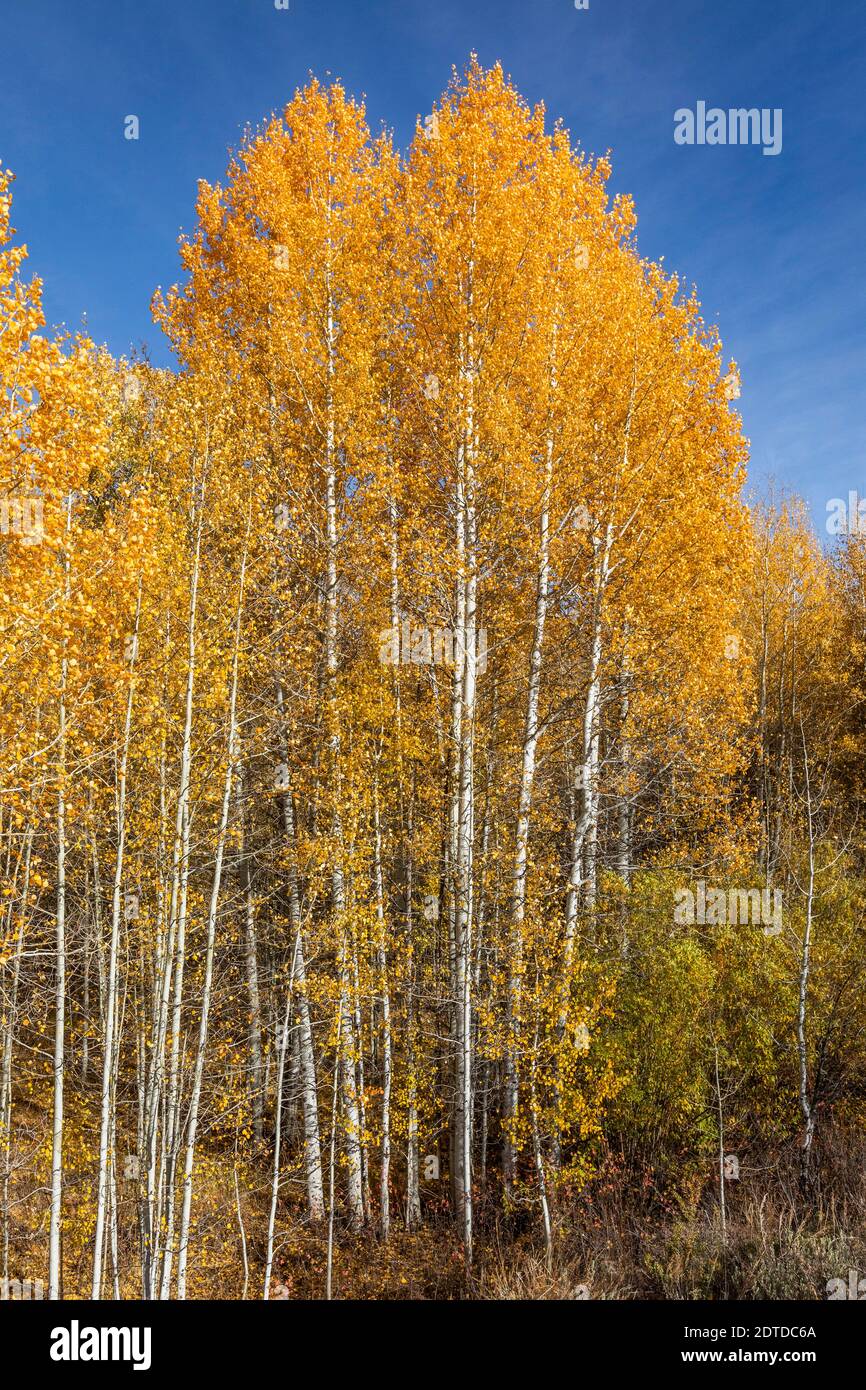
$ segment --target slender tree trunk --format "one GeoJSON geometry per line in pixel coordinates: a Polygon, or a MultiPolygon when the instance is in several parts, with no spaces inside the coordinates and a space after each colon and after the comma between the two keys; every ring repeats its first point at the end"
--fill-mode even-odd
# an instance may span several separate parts
{"type": "MultiPolygon", "coordinates": [[[[518,1109],[518,1067],[517,1054],[519,1042],[521,984],[523,964],[523,931],[525,915],[529,833],[538,739],[538,720],[544,637],[549,597],[550,571],[550,526],[549,515],[553,468],[553,437],[549,431],[539,519],[535,617],[530,655],[521,762],[512,882],[511,923],[507,1001],[508,1015],[508,1035],[505,1059],[505,1089],[503,1111],[503,1177],[506,1194],[510,1193],[515,1174],[515,1158],[511,1130],[518,1109]]],[[[551,387],[555,390],[555,367],[551,387]]]]}
{"type": "Polygon", "coordinates": [[[247,558],[251,520],[250,510],[240,571],[238,601],[232,662],[226,771],[208,916],[206,956],[199,1031],[189,1117],[183,1184],[183,1201],[181,1219],[177,1277],[177,1296],[181,1301],[185,1298],[194,1161],[207,1039],[212,986],[214,953],[223,865],[237,755],[237,706],[239,659],[247,558]]]}
{"type": "MultiPolygon", "coordinates": [[[[459,772],[456,876],[457,894],[455,921],[455,1000],[457,1015],[456,1089],[457,1093],[456,1167],[459,1198],[458,1212],[467,1269],[472,1264],[473,1242],[472,1180],[472,967],[474,787],[474,750],[477,679],[477,579],[475,474],[474,469],[475,427],[471,393],[471,373],[466,372],[466,384],[469,394],[464,442],[458,462],[458,506],[462,521],[464,553],[459,580],[463,596],[458,630],[461,708],[459,739],[459,772]]],[[[471,362],[473,349],[470,338],[467,355],[471,362]]]]}
{"type": "Polygon", "coordinates": [[[294,955],[284,1018],[279,1044],[275,1105],[275,1123],[274,1156],[263,1290],[263,1300],[269,1300],[274,1250],[274,1236],[279,1190],[281,1155],[283,1101],[283,1088],[286,1052],[290,1030],[295,963],[297,959],[297,944],[294,955]]]}
{"type": "Polygon", "coordinates": [[[800,727],[803,757],[805,793],[804,797],[807,819],[808,845],[808,876],[806,890],[806,917],[802,945],[799,978],[797,1030],[799,1069],[799,1100],[804,1122],[804,1129],[801,1153],[801,1176],[803,1185],[807,1186],[811,1178],[811,1158],[815,1127],[815,1110],[809,1086],[808,1072],[807,1023],[807,1007],[811,960],[812,928],[815,885],[815,835],[813,802],[809,766],[809,756],[802,720],[800,727]]]}
{"type": "Polygon", "coordinates": [[[716,1090],[718,1117],[719,1148],[720,1202],[720,1212],[723,1249],[727,1247],[726,1193],[725,1180],[723,1108],[719,1074],[718,1047],[714,1039],[715,1086],[716,1090]]]}
{"type": "MultiPolygon", "coordinates": [[[[108,1192],[109,1142],[111,1126],[112,1072],[115,1061],[115,1016],[117,989],[117,973],[126,833],[127,770],[134,694],[134,670],[130,674],[126,705],[121,752],[117,775],[116,798],[117,845],[112,900],[112,914],[106,995],[104,1044],[101,1091],[100,1130],[98,1163],[97,1202],[91,1293],[91,1298],[97,1300],[101,1297],[104,1236],[108,1192]]],[[[142,593],[142,583],[140,579],[132,651],[133,668],[137,650],[142,593]]]]}
{"type": "Polygon", "coordinates": [[[620,744],[619,755],[621,784],[618,813],[617,857],[616,861],[617,873],[627,885],[630,879],[632,854],[631,837],[632,816],[631,811],[631,745],[628,725],[630,705],[630,688],[631,672],[629,656],[629,629],[626,623],[620,687],[620,744]]]}
{"type": "Polygon", "coordinates": [[[382,1130],[380,1176],[380,1220],[383,1239],[387,1239],[390,1232],[390,1190],[391,1126],[392,1047],[391,1026],[391,1009],[388,977],[383,875],[382,868],[382,841],[378,785],[378,780],[374,792],[374,864],[376,899],[377,941],[377,967],[381,984],[382,1033],[382,1130]]]}
{"type": "MultiPolygon", "coordinates": [[[[288,847],[288,891],[290,923],[293,930],[297,988],[297,1005],[299,1021],[299,1060],[302,1083],[302,1101],[304,1128],[305,1170],[307,1191],[307,1209],[310,1220],[317,1222],[323,1219],[325,1211],[315,1061],[311,1016],[308,996],[298,877],[294,810],[290,786],[282,796],[283,824],[288,847]]],[[[282,685],[278,683],[277,700],[282,729],[285,700],[282,685]]],[[[284,735],[281,731],[282,756],[287,766],[288,751],[284,735]]]]}
{"type": "Polygon", "coordinates": [[[326,528],[327,550],[325,647],[332,801],[332,831],[335,848],[332,875],[333,906],[342,943],[340,953],[341,1047],[341,1068],[349,1213],[350,1224],[356,1228],[363,1226],[365,1220],[362,1139],[356,1067],[359,1042],[354,1035],[352,965],[346,920],[347,910],[343,861],[345,848],[341,815],[341,745],[338,704],[338,665],[337,644],[338,622],[338,544],[336,454],[334,387],[336,345],[330,264],[327,273],[328,292],[326,333],[328,384],[326,457],[326,528]]]}
{"type": "MultiPolygon", "coordinates": [[[[49,1299],[55,1301],[62,1297],[61,1239],[62,1219],[64,1117],[64,1063],[66,968],[66,849],[67,706],[69,665],[66,641],[64,637],[59,700],[57,815],[55,989],[55,1028],[54,1033],[51,1189],[49,1236],[49,1299]]],[[[63,554],[65,600],[68,612],[71,595],[69,550],[63,554]]],[[[67,502],[67,547],[70,543],[72,501],[71,496],[67,502]]]]}
{"type": "Polygon", "coordinates": [[[337,1106],[340,1070],[341,1044],[340,1035],[344,1016],[342,1002],[340,1002],[337,1019],[333,1087],[332,1093],[329,1168],[328,1238],[327,1245],[326,1300],[330,1301],[332,1297],[334,1238],[335,1206],[335,1173],[336,1149],[337,1106]]]}
{"type": "Polygon", "coordinates": [[[408,846],[406,888],[406,912],[408,955],[407,966],[407,1031],[408,1061],[411,1077],[408,1090],[407,1141],[407,1190],[406,1225],[409,1230],[416,1229],[421,1223],[422,1216],[420,1196],[420,1166],[417,1097],[416,974],[413,903],[414,881],[414,846],[413,841],[415,817],[415,785],[413,777],[409,806],[407,829],[408,846]]]}
{"type": "MultiPolygon", "coordinates": [[[[156,1219],[152,1226],[152,1298],[158,1285],[160,1299],[168,1299],[171,1284],[174,1244],[176,1184],[176,1168],[181,1144],[180,1127],[181,1086],[180,1079],[183,993],[186,959],[186,937],[190,859],[190,797],[194,683],[196,672],[197,621],[201,546],[205,497],[204,483],[197,499],[196,538],[191,579],[187,639],[187,665],[184,724],[173,856],[169,946],[174,949],[174,973],[169,1081],[165,1107],[166,1123],[163,1130],[165,1154],[160,1173],[160,1193],[164,1193],[167,1206],[163,1241],[162,1198],[158,1195],[156,1206],[156,1219]]],[[[172,949],[166,956],[164,986],[166,1026],[168,1011],[167,1007],[172,967],[172,949]]],[[[163,1061],[160,1053],[154,1102],[157,1107],[160,1101],[163,1061]]],[[[151,1117],[154,1145],[158,1115],[155,1109],[151,1117]]],[[[193,476],[193,496],[197,485],[193,476]]],[[[152,1174],[147,1187],[152,1190],[152,1174]]]]}
{"type": "Polygon", "coordinates": [[[253,1132],[256,1142],[261,1144],[263,1132],[263,1073],[261,1008],[258,969],[258,957],[252,859],[249,849],[244,796],[244,778],[242,767],[238,775],[238,805],[242,839],[241,858],[244,898],[244,949],[249,1008],[250,1087],[252,1103],[253,1132]]]}
{"type": "MultiPolygon", "coordinates": [[[[31,821],[26,830],[23,851],[23,880],[19,908],[19,920],[11,969],[12,977],[8,996],[4,996],[4,1005],[7,1011],[4,1021],[2,1076],[0,1083],[0,1142],[2,1148],[3,1184],[2,1279],[9,1279],[10,1216],[10,1186],[12,1159],[12,1121],[13,1099],[12,1082],[15,1029],[20,978],[25,936],[25,924],[28,907],[33,826],[31,821]]],[[[10,901],[6,922],[11,925],[13,905],[10,901]]]]}

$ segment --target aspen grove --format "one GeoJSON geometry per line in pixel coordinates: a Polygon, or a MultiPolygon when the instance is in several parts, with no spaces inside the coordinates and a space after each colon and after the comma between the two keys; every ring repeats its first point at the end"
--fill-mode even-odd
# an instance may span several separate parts
{"type": "Polygon", "coordinates": [[[779,1226],[795,1295],[822,1279],[828,1241],[854,1258],[865,1098],[862,780],[866,552],[856,536],[823,551],[796,497],[746,501],[739,375],[691,290],[638,252],[632,201],[608,195],[609,161],[587,157],[502,75],[471,60],[402,154],[340,86],[312,82],[240,146],[221,185],[200,184],[178,284],[153,299],[178,370],[113,358],[82,336],[42,336],[41,289],[10,226],[12,174],[0,171],[0,489],[5,497],[0,562],[0,1278],[43,1278],[51,1299],[549,1296],[681,1296],[770,1287],[769,1255],[736,1262],[737,1240],[763,1202],[779,1226]],[[775,904],[772,924],[745,911],[757,892],[775,904]]]}

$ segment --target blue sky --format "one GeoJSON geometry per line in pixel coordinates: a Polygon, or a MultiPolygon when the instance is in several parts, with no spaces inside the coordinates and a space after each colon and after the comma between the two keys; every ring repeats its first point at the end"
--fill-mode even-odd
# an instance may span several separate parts
{"type": "Polygon", "coordinates": [[[339,76],[349,91],[366,97],[371,127],[388,126],[404,148],[416,125],[473,49],[486,65],[499,59],[529,101],[545,100],[551,119],[560,115],[586,151],[613,154],[613,190],[630,192],[636,200],[640,249],[697,285],[707,320],[718,324],[727,353],[739,361],[744,382],[740,406],[752,445],[751,477],[757,486],[769,475],[807,497],[823,535],[826,500],[855,488],[866,497],[866,425],[862,406],[866,356],[866,5],[856,0],[590,0],[589,11],[576,11],[572,0],[291,0],[288,12],[261,0],[0,0],[3,65],[0,87],[0,161],[17,173],[13,221],[30,250],[30,268],[44,279],[48,323],[81,326],[118,354],[146,342],[155,363],[171,361],[148,309],[153,290],[178,279],[177,234],[191,227],[197,178],[218,179],[244,128],[280,108],[310,73],[339,76]],[[760,147],[677,146],[673,141],[674,111],[700,101],[720,107],[783,108],[783,150],[777,157],[764,156],[760,147]],[[140,140],[124,140],[124,116],[140,117],[140,140]]]}

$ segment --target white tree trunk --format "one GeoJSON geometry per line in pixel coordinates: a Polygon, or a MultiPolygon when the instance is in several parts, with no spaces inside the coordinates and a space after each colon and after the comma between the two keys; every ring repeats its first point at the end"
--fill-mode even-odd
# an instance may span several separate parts
{"type": "Polygon", "coordinates": [[[181,1301],[185,1298],[194,1161],[208,1031],[212,986],[214,953],[223,865],[237,755],[237,706],[239,658],[250,521],[249,517],[240,574],[234,646],[232,662],[226,771],[208,916],[206,956],[202,1000],[188,1128],[183,1184],[183,1197],[178,1258],[177,1295],[181,1301]]]}
{"type": "MultiPolygon", "coordinates": [[[[298,879],[295,825],[291,785],[282,796],[283,823],[288,847],[288,890],[290,921],[293,933],[297,988],[297,1004],[299,1023],[299,1055],[304,1131],[305,1166],[308,1217],[313,1221],[322,1221],[325,1212],[315,1059],[310,1008],[307,993],[306,968],[301,918],[300,893],[298,879]]],[[[285,694],[282,684],[277,682],[277,705],[280,718],[280,739],[283,762],[288,767],[288,748],[284,730],[285,694]]]]}
{"type": "MultiPolygon", "coordinates": [[[[58,763],[56,891],[55,999],[51,1189],[49,1232],[49,1299],[55,1301],[62,1297],[61,1246],[63,1169],[64,1112],[64,1061],[66,966],[66,808],[68,661],[66,642],[64,638],[59,699],[58,728],[58,763]]],[[[63,556],[65,598],[68,612],[71,594],[69,554],[67,548],[63,556]]],[[[66,546],[70,544],[72,500],[70,496],[67,502],[66,546]]]]}
{"type": "Polygon", "coordinates": [[[512,873],[511,940],[507,1001],[508,1013],[508,1033],[505,1058],[503,1174],[506,1193],[510,1192],[515,1173],[514,1151],[507,1125],[516,1117],[518,1103],[518,1061],[519,1025],[529,832],[538,738],[538,719],[544,636],[549,599],[550,572],[549,555],[550,548],[549,513],[553,466],[553,439],[549,433],[539,520],[535,618],[530,656],[522,750],[514,857],[512,873]]]}
{"type": "MultiPolygon", "coordinates": [[[[111,1106],[115,1057],[115,1034],[118,954],[120,927],[126,833],[127,772],[134,693],[133,672],[131,672],[124,720],[123,739],[117,774],[116,801],[117,844],[112,902],[112,912],[105,1011],[103,1064],[102,1070],[96,1218],[91,1293],[91,1299],[101,1299],[103,1249],[109,1178],[109,1144],[111,1128],[111,1106]]],[[[133,638],[132,661],[134,666],[138,642],[142,592],[142,583],[140,579],[133,638]]]]}
{"type": "Polygon", "coordinates": [[[387,1240],[390,1232],[390,1198],[391,1118],[392,1052],[390,995],[389,990],[382,862],[382,842],[378,788],[377,783],[374,794],[374,861],[377,925],[377,967],[381,983],[382,1032],[383,1061],[382,1066],[382,1130],[380,1176],[380,1218],[382,1237],[387,1240]]]}

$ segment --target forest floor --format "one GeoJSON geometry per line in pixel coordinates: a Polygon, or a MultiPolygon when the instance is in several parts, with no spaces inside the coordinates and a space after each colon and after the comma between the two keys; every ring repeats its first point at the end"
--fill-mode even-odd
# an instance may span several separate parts
{"type": "MultiPolygon", "coordinates": [[[[386,1242],[372,1229],[352,1233],[340,1218],[334,1221],[333,1297],[338,1299],[721,1300],[827,1299],[830,1282],[866,1272],[866,1147],[858,1135],[827,1135],[817,1150],[816,1177],[806,1192],[797,1179],[797,1144],[750,1159],[738,1181],[726,1182],[726,1220],[722,1227],[718,1182],[695,1173],[692,1182],[663,1190],[649,1173],[639,1184],[604,1170],[578,1195],[563,1194],[555,1211],[552,1260],[546,1255],[537,1205],[530,1196],[503,1218],[499,1190],[477,1198],[475,1260],[469,1276],[445,1195],[426,1207],[420,1230],[406,1231],[396,1192],[391,1234],[386,1242]]],[[[196,1247],[188,1294],[191,1299],[261,1299],[266,1248],[270,1181],[266,1165],[248,1162],[235,1168],[230,1154],[203,1152],[191,1236],[196,1247]]],[[[35,1106],[20,1113],[10,1192],[10,1278],[42,1278],[48,1213],[47,1183],[33,1183],[47,1153],[44,1114],[35,1106]]],[[[328,1228],[309,1224],[292,1194],[280,1204],[276,1224],[271,1299],[321,1299],[326,1291],[328,1228]]],[[[63,1297],[88,1297],[92,1254],[93,1182],[70,1155],[65,1201],[63,1297]]],[[[119,1187],[118,1254],[121,1297],[140,1298],[137,1196],[133,1184],[119,1187]]]]}

